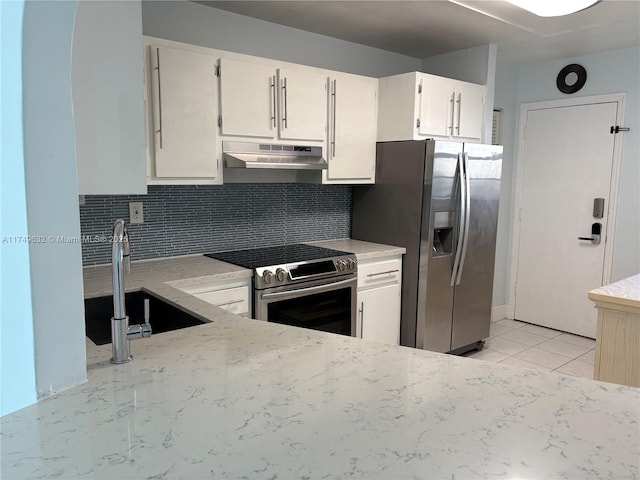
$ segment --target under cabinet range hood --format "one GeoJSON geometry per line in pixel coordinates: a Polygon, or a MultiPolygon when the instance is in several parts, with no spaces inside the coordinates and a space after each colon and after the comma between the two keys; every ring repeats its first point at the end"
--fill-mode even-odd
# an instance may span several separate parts
{"type": "Polygon", "coordinates": [[[298,170],[322,170],[327,168],[327,162],[322,156],[322,147],[243,142],[224,141],[222,145],[223,151],[224,167],[229,168],[252,169],[275,169],[298,170]]]}

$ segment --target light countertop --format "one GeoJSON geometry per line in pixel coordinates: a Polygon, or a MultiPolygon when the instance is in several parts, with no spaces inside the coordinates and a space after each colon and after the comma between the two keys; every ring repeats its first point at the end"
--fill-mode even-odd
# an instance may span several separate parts
{"type": "Polygon", "coordinates": [[[158,335],[133,343],[134,361],[117,367],[108,363],[110,345],[102,346],[102,360],[89,363],[88,382],[2,418],[2,478],[126,479],[267,478],[531,478],[637,478],[640,473],[640,390],[587,380],[402,347],[392,347],[353,338],[246,319],[221,313],[212,323],[158,335]]]}
{"type": "Polygon", "coordinates": [[[389,256],[405,254],[407,250],[403,247],[398,247],[363,241],[350,239],[342,239],[338,240],[334,240],[315,242],[310,244],[326,248],[351,252],[355,254],[358,260],[366,260],[389,256]]]}
{"type": "Polygon", "coordinates": [[[589,299],[595,302],[601,302],[612,303],[636,308],[640,314],[640,274],[638,274],[613,283],[590,291],[588,295],[589,299]]]}
{"type": "Polygon", "coordinates": [[[163,297],[181,294],[173,300],[209,319],[211,323],[132,341],[133,362],[117,366],[109,364],[110,345],[89,348],[88,381],[2,418],[1,478],[173,479],[220,478],[491,478],[637,478],[640,474],[640,389],[632,388],[402,347],[388,346],[355,338],[252,320],[232,315],[197,299],[193,304],[183,292],[153,280],[163,297]]]}
{"type": "MultiPolygon", "coordinates": [[[[186,256],[137,261],[132,262],[131,272],[125,276],[125,288],[127,292],[147,289],[153,285],[176,280],[198,278],[204,282],[209,281],[220,281],[247,278],[252,277],[252,271],[248,269],[200,255],[190,255],[186,256]]],[[[111,265],[88,266],[83,268],[84,288],[85,298],[90,298],[111,295],[113,291],[111,273],[111,265]]]]}

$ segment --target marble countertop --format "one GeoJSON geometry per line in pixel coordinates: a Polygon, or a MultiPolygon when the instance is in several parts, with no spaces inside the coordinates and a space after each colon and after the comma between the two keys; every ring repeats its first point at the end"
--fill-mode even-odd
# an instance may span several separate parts
{"type": "Polygon", "coordinates": [[[595,302],[602,302],[613,303],[636,308],[640,311],[640,274],[638,274],[619,281],[590,291],[588,295],[589,299],[595,302]]]}
{"type": "MultiPolygon", "coordinates": [[[[127,292],[147,289],[151,286],[170,281],[195,278],[204,282],[211,281],[220,281],[247,278],[252,277],[252,271],[248,269],[200,255],[190,255],[186,256],[137,261],[132,262],[131,271],[125,275],[125,288],[127,292]]],[[[85,298],[89,298],[112,295],[113,291],[110,265],[88,266],[83,268],[84,292],[85,298]]]]}
{"type": "Polygon", "coordinates": [[[405,254],[407,250],[403,247],[398,247],[363,241],[350,239],[341,239],[339,240],[333,240],[317,242],[313,242],[310,244],[327,248],[351,252],[355,254],[358,260],[366,260],[388,256],[405,254]]]}
{"type": "Polygon", "coordinates": [[[631,479],[640,476],[640,390],[626,387],[402,347],[395,347],[353,338],[241,318],[221,312],[213,322],[136,341],[132,363],[116,366],[107,363],[109,345],[102,346],[102,360],[89,361],[88,382],[2,418],[2,479],[79,478],[95,479],[308,478],[487,478],[631,479]]]}
{"type": "MultiPolygon", "coordinates": [[[[88,343],[88,381],[2,418],[1,478],[5,479],[74,478],[100,479],[301,478],[577,478],[637,478],[640,474],[640,389],[497,364],[242,318],[227,312],[167,285],[165,281],[184,278],[190,265],[205,277],[219,275],[246,279],[247,271],[198,256],[166,260],[171,267],[135,265],[129,287],[145,288],[211,322],[132,342],[133,362],[116,366],[108,362],[111,346],[88,343]]],[[[92,295],[104,292],[97,266],[84,279],[92,295]]]]}

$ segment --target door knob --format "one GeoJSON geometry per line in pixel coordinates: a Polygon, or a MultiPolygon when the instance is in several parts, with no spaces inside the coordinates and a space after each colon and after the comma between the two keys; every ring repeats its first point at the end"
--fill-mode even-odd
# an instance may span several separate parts
{"type": "Polygon", "coordinates": [[[594,245],[599,245],[601,242],[601,234],[602,224],[597,222],[592,224],[591,232],[591,236],[587,237],[578,237],[578,240],[585,241],[590,241],[594,245]]]}

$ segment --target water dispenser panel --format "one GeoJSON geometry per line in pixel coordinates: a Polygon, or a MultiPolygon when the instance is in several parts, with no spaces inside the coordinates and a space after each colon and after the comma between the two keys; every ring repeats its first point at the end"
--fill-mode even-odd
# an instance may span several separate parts
{"type": "Polygon", "coordinates": [[[446,228],[444,229],[435,229],[433,234],[433,238],[432,257],[438,257],[451,255],[453,243],[452,239],[453,235],[453,228],[446,228]]]}

